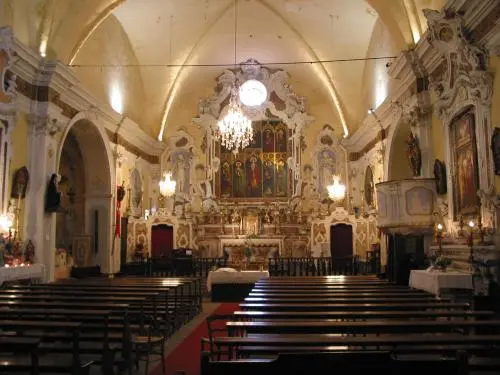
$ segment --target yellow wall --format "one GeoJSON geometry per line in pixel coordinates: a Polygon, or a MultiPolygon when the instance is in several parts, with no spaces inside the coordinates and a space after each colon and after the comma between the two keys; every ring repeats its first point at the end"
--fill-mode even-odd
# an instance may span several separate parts
{"type": "MultiPolygon", "coordinates": [[[[28,122],[24,113],[20,113],[16,124],[11,134],[12,148],[12,153],[10,171],[8,182],[8,196],[10,196],[14,174],[20,167],[27,166],[28,160],[28,122]]],[[[19,217],[19,228],[21,235],[23,230],[24,200],[21,200],[21,209],[19,217]]],[[[27,171],[31,174],[34,172],[29,170],[27,171]]]]}

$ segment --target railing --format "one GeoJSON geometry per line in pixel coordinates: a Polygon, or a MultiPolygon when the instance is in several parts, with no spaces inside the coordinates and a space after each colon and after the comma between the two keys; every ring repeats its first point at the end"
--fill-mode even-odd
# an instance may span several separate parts
{"type": "Polygon", "coordinates": [[[341,258],[322,257],[320,258],[309,258],[304,257],[300,258],[269,258],[269,271],[271,276],[319,276],[342,275],[355,275],[359,274],[359,261],[357,257],[341,258]]]}
{"type": "MultiPolygon", "coordinates": [[[[360,262],[358,256],[346,258],[333,258],[329,257],[315,258],[305,257],[273,258],[269,258],[269,271],[271,276],[318,276],[341,275],[355,275],[369,273],[376,273],[379,268],[376,264],[370,263],[360,262]]],[[[129,263],[122,266],[121,273],[131,275],[151,276],[158,277],[185,276],[206,278],[208,274],[215,266],[217,268],[229,266],[226,258],[189,258],[171,258],[149,259],[142,262],[129,263]]]]}
{"type": "Polygon", "coordinates": [[[139,262],[128,263],[121,266],[121,273],[129,275],[135,275],[159,277],[185,276],[206,278],[209,271],[215,267],[226,267],[227,263],[226,258],[196,258],[181,257],[177,258],[167,258],[149,259],[139,262]]]}

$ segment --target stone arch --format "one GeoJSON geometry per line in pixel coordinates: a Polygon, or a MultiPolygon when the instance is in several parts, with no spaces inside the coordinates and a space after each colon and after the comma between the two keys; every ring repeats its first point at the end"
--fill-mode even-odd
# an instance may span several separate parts
{"type": "Polygon", "coordinates": [[[65,144],[71,140],[77,143],[83,160],[84,172],[84,183],[83,210],[84,218],[82,231],[90,237],[90,262],[101,266],[102,272],[110,272],[112,268],[111,249],[114,223],[113,186],[113,172],[111,152],[105,131],[98,125],[88,119],[84,114],[80,113],[71,120],[60,141],[56,160],[56,171],[60,170],[62,154],[65,144]]]}

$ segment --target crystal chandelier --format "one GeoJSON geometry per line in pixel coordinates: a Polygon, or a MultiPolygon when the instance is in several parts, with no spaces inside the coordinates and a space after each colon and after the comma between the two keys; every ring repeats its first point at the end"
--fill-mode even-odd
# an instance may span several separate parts
{"type": "Polygon", "coordinates": [[[160,193],[162,196],[169,197],[175,194],[176,185],[176,181],[172,180],[171,179],[171,173],[166,173],[163,178],[159,183],[160,193]]]}
{"type": "Polygon", "coordinates": [[[345,193],[346,187],[345,185],[340,183],[340,176],[334,175],[333,177],[333,181],[332,185],[327,186],[328,194],[329,198],[334,201],[337,202],[343,200],[345,197],[345,193]]]}
{"type": "Polygon", "coordinates": [[[217,134],[221,143],[226,149],[231,150],[236,153],[245,148],[253,141],[253,129],[251,120],[243,113],[239,104],[235,93],[237,89],[233,89],[230,100],[227,113],[218,123],[217,134]]]}

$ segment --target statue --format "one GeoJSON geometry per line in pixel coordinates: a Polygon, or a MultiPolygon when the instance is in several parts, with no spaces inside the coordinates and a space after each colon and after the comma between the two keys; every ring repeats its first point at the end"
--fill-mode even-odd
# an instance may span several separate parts
{"type": "Polygon", "coordinates": [[[185,184],[185,162],[184,157],[182,154],[178,156],[176,163],[176,181],[177,185],[176,185],[178,194],[179,193],[183,193],[185,192],[184,188],[185,184]]]}
{"type": "Polygon", "coordinates": [[[192,192],[194,200],[195,205],[197,208],[201,205],[200,209],[207,212],[210,211],[217,211],[217,205],[213,198],[212,186],[210,180],[205,177],[205,169],[203,165],[199,165],[195,167],[196,173],[196,184],[192,188],[192,192]]]}
{"type": "Polygon", "coordinates": [[[442,195],[446,194],[447,190],[446,166],[444,163],[437,159],[435,159],[434,168],[434,176],[436,180],[435,182],[436,186],[436,191],[438,195],[442,195]]]}
{"type": "Polygon", "coordinates": [[[303,177],[299,178],[297,182],[296,189],[295,193],[291,201],[292,206],[295,211],[309,211],[315,208],[319,195],[317,192],[312,175],[313,170],[311,165],[305,165],[303,171],[303,177]]]}
{"type": "Polygon", "coordinates": [[[34,245],[31,240],[29,240],[26,246],[25,251],[25,263],[33,264],[34,262],[35,253],[35,249],[34,245]]]}
{"type": "Polygon", "coordinates": [[[411,131],[406,142],[407,144],[407,153],[413,175],[413,177],[419,177],[420,175],[422,161],[421,158],[421,150],[420,150],[418,138],[414,136],[411,131]]]}
{"type": "Polygon", "coordinates": [[[58,190],[57,186],[58,180],[58,175],[54,173],[51,177],[48,186],[46,194],[45,207],[45,213],[53,213],[57,212],[60,208],[61,198],[61,194],[58,190]]]}

